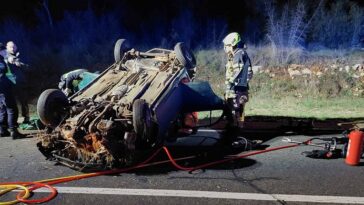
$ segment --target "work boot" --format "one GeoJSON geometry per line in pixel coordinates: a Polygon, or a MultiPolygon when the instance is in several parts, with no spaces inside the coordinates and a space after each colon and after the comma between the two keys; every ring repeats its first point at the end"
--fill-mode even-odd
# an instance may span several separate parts
{"type": "Polygon", "coordinates": [[[8,130],[4,128],[0,128],[0,137],[9,137],[10,135],[9,131],[8,130]]]}
{"type": "Polygon", "coordinates": [[[13,139],[13,140],[17,139],[21,139],[26,137],[26,136],[18,132],[18,131],[15,127],[15,129],[10,130],[10,135],[13,139]]]}

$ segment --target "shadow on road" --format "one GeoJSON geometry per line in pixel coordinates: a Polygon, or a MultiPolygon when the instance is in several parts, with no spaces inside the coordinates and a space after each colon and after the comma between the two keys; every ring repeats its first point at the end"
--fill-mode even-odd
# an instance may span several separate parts
{"type": "MultiPolygon", "coordinates": [[[[342,134],[363,122],[364,118],[344,119],[324,119],[284,117],[280,116],[276,117],[264,116],[252,116],[246,118],[244,128],[232,131],[225,131],[226,121],[222,120],[209,127],[212,130],[220,130],[213,134],[206,135],[198,133],[194,136],[189,136],[184,139],[180,140],[189,142],[194,141],[194,146],[182,146],[177,143],[173,146],[173,156],[177,158],[189,155],[196,155],[196,159],[179,162],[181,166],[191,167],[209,162],[220,160],[226,158],[226,156],[238,154],[245,150],[244,146],[240,150],[231,148],[231,146],[226,146],[225,140],[231,136],[241,136],[252,141],[257,140],[263,143],[279,136],[286,136],[301,135],[314,136],[326,134],[342,134]],[[210,146],[203,146],[204,143],[208,145],[210,140],[210,146]]],[[[249,159],[241,159],[206,168],[208,169],[221,170],[231,170],[249,167],[255,165],[256,161],[249,159]]],[[[134,173],[141,174],[160,174],[178,170],[169,163],[168,164],[139,170],[134,173]]],[[[254,149],[264,149],[270,146],[260,144],[260,146],[255,146],[254,149]]],[[[200,125],[208,124],[206,120],[201,120],[200,125]]],[[[163,157],[159,160],[168,160],[163,157]]],[[[364,162],[359,165],[364,167],[364,162]]],[[[217,119],[211,119],[212,122],[217,119]]]]}
{"type": "MultiPolygon", "coordinates": [[[[195,155],[195,158],[181,161],[177,162],[180,166],[187,167],[195,167],[199,165],[221,160],[226,158],[227,154],[221,153],[227,150],[217,149],[212,150],[209,152],[198,152],[194,149],[185,148],[184,150],[177,150],[173,149],[171,153],[175,159],[176,158],[195,155]]],[[[232,170],[246,168],[255,165],[257,161],[250,159],[239,159],[237,160],[231,161],[215,165],[213,165],[203,169],[199,169],[189,173],[194,174],[203,172],[206,170],[232,170]]],[[[135,171],[130,172],[139,175],[154,175],[165,174],[171,172],[177,171],[181,170],[173,166],[171,162],[167,162],[167,163],[160,165],[153,166],[135,170],[135,171]]],[[[163,154],[157,156],[156,161],[163,161],[169,159],[163,154]]]]}
{"type": "MultiPolygon", "coordinates": [[[[290,135],[295,134],[299,135],[303,134],[306,135],[329,134],[338,134],[344,131],[349,130],[355,128],[364,129],[364,118],[332,118],[328,119],[308,118],[291,117],[279,116],[245,116],[244,128],[240,132],[246,135],[250,135],[258,134],[262,135],[266,134],[267,136],[272,135],[284,135],[287,133],[290,135]]],[[[224,129],[227,125],[227,121],[223,119],[219,121],[219,118],[213,118],[209,119],[203,119],[199,121],[199,125],[209,127],[213,129],[224,129]],[[212,124],[212,126],[208,125],[212,124]]]]}

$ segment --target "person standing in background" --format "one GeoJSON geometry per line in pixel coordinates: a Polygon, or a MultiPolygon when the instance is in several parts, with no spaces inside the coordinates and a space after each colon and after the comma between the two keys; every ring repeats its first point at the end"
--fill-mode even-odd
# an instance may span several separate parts
{"type": "Polygon", "coordinates": [[[6,57],[6,48],[0,42],[0,136],[3,137],[10,136],[14,139],[24,138],[25,136],[18,132],[17,127],[18,110],[14,96],[12,91],[14,86],[12,82],[7,78],[6,74],[7,70],[7,66],[4,57],[6,57]],[[6,129],[9,128],[10,132],[6,129]]]}
{"type": "Polygon", "coordinates": [[[9,79],[14,83],[15,87],[14,86],[15,96],[16,98],[20,104],[22,117],[24,118],[23,123],[29,123],[30,118],[29,114],[28,97],[29,89],[27,75],[28,67],[26,64],[22,63],[19,57],[19,53],[17,47],[17,46],[13,41],[9,41],[6,45],[6,49],[7,53],[5,60],[7,63],[8,69],[6,74],[9,79]]]}

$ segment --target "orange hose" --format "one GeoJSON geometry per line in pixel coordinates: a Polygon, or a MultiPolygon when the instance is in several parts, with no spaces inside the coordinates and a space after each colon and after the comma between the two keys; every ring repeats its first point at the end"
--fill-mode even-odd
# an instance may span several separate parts
{"type": "MultiPolygon", "coordinates": [[[[198,169],[202,169],[210,166],[220,164],[238,159],[273,151],[295,147],[299,146],[301,144],[292,144],[294,145],[289,145],[272,148],[256,151],[233,157],[228,159],[224,159],[207,163],[193,167],[186,167],[179,165],[170,153],[167,147],[162,147],[157,150],[147,159],[137,165],[130,167],[119,169],[109,170],[98,172],[65,177],[45,180],[34,182],[18,182],[0,183],[0,185],[5,184],[21,184],[28,185],[33,184],[37,185],[32,187],[28,190],[33,191],[42,187],[46,187],[51,190],[51,194],[44,198],[33,200],[26,200],[21,198],[22,192],[17,195],[17,200],[26,203],[41,203],[48,202],[56,196],[57,192],[55,188],[49,185],[52,185],[82,179],[98,176],[105,175],[116,174],[154,165],[169,162],[178,169],[185,171],[193,171],[198,169]],[[169,160],[152,163],[148,163],[163,149],[164,150],[169,160]]],[[[308,141],[301,143],[306,145],[308,141]]]]}
{"type": "Polygon", "coordinates": [[[43,198],[30,200],[24,199],[22,198],[24,194],[23,195],[24,191],[19,193],[16,197],[19,202],[28,203],[26,204],[43,203],[51,200],[57,196],[57,190],[53,187],[47,184],[36,182],[18,182],[20,183],[28,185],[34,184],[37,185],[30,188],[29,187],[29,191],[32,191],[42,187],[44,187],[48,188],[51,192],[49,196],[43,198]]]}
{"type": "Polygon", "coordinates": [[[172,164],[177,168],[181,170],[188,171],[193,171],[198,169],[202,169],[213,165],[221,164],[226,162],[233,161],[237,159],[245,158],[246,157],[260,154],[273,151],[299,146],[299,144],[292,144],[294,145],[289,145],[272,148],[257,151],[233,157],[234,158],[224,159],[220,160],[211,162],[197,166],[193,167],[185,167],[177,164],[177,163],[172,156],[169,151],[167,147],[163,147],[163,148],[169,159],[172,164]]]}

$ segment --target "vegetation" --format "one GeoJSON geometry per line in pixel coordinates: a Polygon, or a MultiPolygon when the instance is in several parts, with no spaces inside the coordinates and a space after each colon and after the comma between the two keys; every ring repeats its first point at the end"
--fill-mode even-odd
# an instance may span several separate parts
{"type": "MultiPolygon", "coordinates": [[[[255,73],[254,77],[250,83],[250,100],[247,106],[246,115],[286,116],[326,118],[347,117],[364,117],[364,107],[362,106],[364,102],[364,77],[356,77],[350,72],[334,70],[328,66],[337,62],[337,58],[332,58],[326,57],[321,61],[327,63],[324,65],[330,68],[319,77],[314,75],[308,76],[302,76],[292,79],[287,72],[287,66],[261,69],[258,73],[255,73]],[[264,71],[274,71],[274,73],[266,72],[264,71]]],[[[197,80],[205,80],[210,82],[215,92],[222,97],[225,89],[224,82],[224,51],[216,50],[199,51],[196,56],[200,66],[197,68],[197,80]]],[[[363,55],[358,57],[356,51],[345,57],[348,59],[354,59],[359,62],[363,55]]]]}
{"type": "MultiPolygon", "coordinates": [[[[56,86],[60,76],[69,70],[82,67],[94,71],[104,69],[113,62],[113,44],[119,38],[128,38],[137,49],[156,47],[173,48],[176,42],[183,41],[195,51],[199,67],[197,75],[199,79],[210,81],[215,91],[221,96],[224,91],[224,57],[221,41],[226,34],[232,30],[242,30],[243,39],[248,42],[248,51],[254,65],[259,65],[269,69],[274,68],[278,72],[292,64],[305,64],[309,69],[312,65],[329,66],[335,64],[340,66],[364,64],[363,54],[364,40],[364,9],[350,0],[334,1],[323,0],[317,1],[290,1],[286,4],[276,1],[251,1],[246,5],[254,18],[244,18],[241,22],[241,28],[230,28],[224,18],[199,19],[193,9],[188,6],[173,12],[172,19],[163,18],[164,12],[136,26],[128,26],[128,8],[116,7],[97,13],[91,6],[83,10],[62,12],[60,17],[52,19],[52,11],[45,2],[37,11],[37,22],[34,26],[25,25],[13,19],[3,20],[0,25],[0,42],[12,40],[16,42],[20,50],[20,57],[31,66],[29,92],[34,101],[44,89],[56,86]],[[130,27],[140,27],[137,33],[130,32],[130,27]]],[[[331,109],[339,104],[332,105],[328,102],[342,103],[341,108],[350,109],[350,104],[344,102],[362,102],[362,94],[356,92],[364,89],[363,82],[344,73],[333,75],[329,72],[320,77],[300,78],[293,80],[286,75],[278,75],[273,78],[268,73],[256,73],[251,83],[251,101],[248,106],[248,114],[258,114],[279,115],[280,113],[290,115],[320,115],[306,110],[318,110],[331,109]],[[279,111],[280,107],[271,105],[285,105],[288,109],[287,101],[292,103],[292,109],[300,112],[279,111]]]]}

